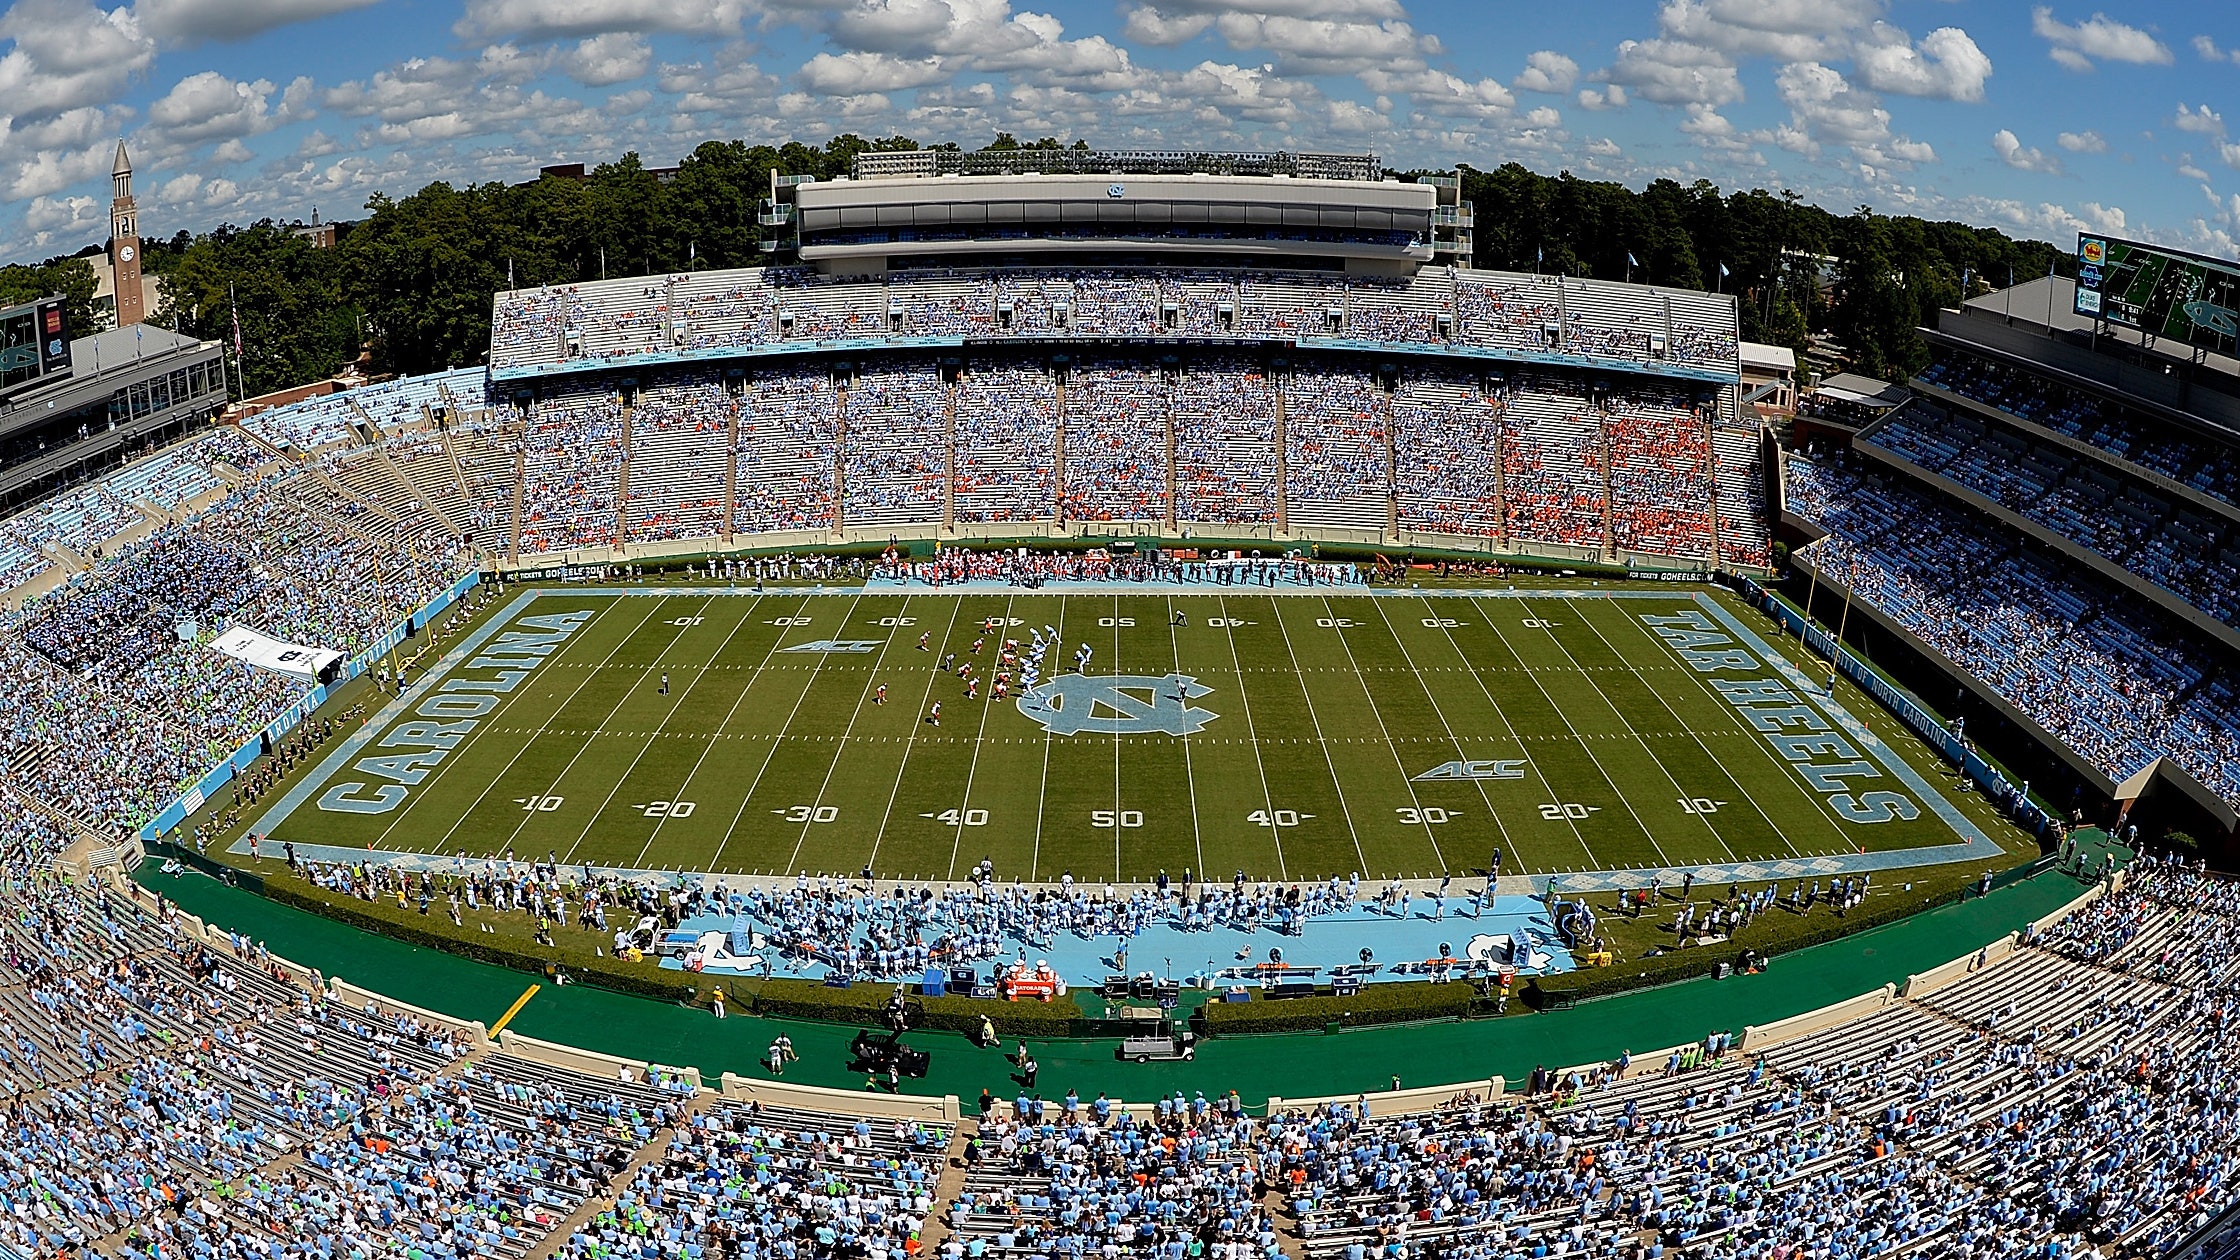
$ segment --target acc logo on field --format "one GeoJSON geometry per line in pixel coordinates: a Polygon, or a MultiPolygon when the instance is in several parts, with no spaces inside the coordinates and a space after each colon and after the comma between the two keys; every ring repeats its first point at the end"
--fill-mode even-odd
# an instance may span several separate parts
{"type": "Polygon", "coordinates": [[[1503,780],[1524,778],[1526,762],[1522,760],[1458,760],[1445,763],[1414,777],[1416,781],[1439,780],[1503,780]]]}
{"type": "Polygon", "coordinates": [[[1068,735],[1089,731],[1116,734],[1166,734],[1180,736],[1198,732],[1219,714],[1189,705],[1187,701],[1209,694],[1212,689],[1185,675],[1171,674],[1162,677],[1131,675],[1097,676],[1061,675],[1020,694],[1017,703],[1021,713],[1043,725],[1051,734],[1068,735]]]}
{"type": "Polygon", "coordinates": [[[881,647],[881,641],[821,639],[807,642],[781,649],[782,652],[853,653],[870,653],[881,647]]]}

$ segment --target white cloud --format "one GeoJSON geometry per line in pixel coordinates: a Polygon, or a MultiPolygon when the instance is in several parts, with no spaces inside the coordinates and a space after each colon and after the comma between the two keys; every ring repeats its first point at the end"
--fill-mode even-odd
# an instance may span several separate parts
{"type": "Polygon", "coordinates": [[[2123,233],[2127,227],[2127,214],[2121,207],[2108,207],[2091,201],[2080,205],[2079,212],[2090,230],[2112,234],[2123,233]]]}
{"type": "Polygon", "coordinates": [[[1389,130],[1391,124],[1387,117],[1368,105],[1338,98],[1329,102],[1330,119],[1329,124],[1333,130],[1343,134],[1364,135],[1389,130]]]}
{"type": "Polygon", "coordinates": [[[811,5],[799,0],[803,17],[821,24],[842,51],[872,53],[911,62],[937,58],[945,74],[980,73],[1010,75],[1020,81],[1106,90],[1125,90],[1143,85],[1149,76],[1135,65],[1127,49],[1100,36],[1067,39],[1061,22],[1046,13],[1014,12],[1008,0],[850,0],[843,4],[811,5]]]}
{"type": "Polygon", "coordinates": [[[1208,13],[1183,14],[1171,18],[1155,7],[1146,5],[1130,9],[1125,18],[1124,33],[1129,40],[1161,47],[1177,46],[1201,35],[1213,25],[1215,15],[1208,13]]]}
{"type": "Polygon", "coordinates": [[[2235,169],[2240,169],[2240,144],[2228,143],[2219,144],[2219,156],[2226,165],[2235,169]]]}
{"type": "Polygon", "coordinates": [[[58,198],[45,196],[33,198],[26,208],[25,223],[34,231],[52,233],[61,228],[92,230],[106,228],[104,205],[91,196],[80,195],[58,198]]]}
{"type": "Polygon", "coordinates": [[[2105,153],[2108,147],[2106,141],[2097,131],[2089,130],[2082,132],[2060,132],[2057,137],[2057,144],[2065,150],[2075,153],[2105,153]]]}
{"type": "Polygon", "coordinates": [[[1736,68],[1723,54],[1711,48],[1675,39],[1625,40],[1617,46],[1616,62],[1601,77],[1644,99],[1661,104],[1684,105],[1695,103],[1715,107],[1743,99],[1743,90],[1736,68]]]}
{"type": "Polygon", "coordinates": [[[1582,108],[1592,111],[1598,111],[1624,108],[1628,103],[1627,91],[1621,86],[1613,84],[1606,89],[1581,89],[1576,98],[1582,108]]]}
{"type": "Polygon", "coordinates": [[[1730,57],[1767,56],[1785,62],[1813,60],[1840,54],[1850,32],[1869,24],[1881,11],[1881,0],[1665,0],[1659,11],[1659,30],[1666,36],[1716,50],[1730,57]]]}
{"type": "Polygon", "coordinates": [[[330,155],[342,151],[342,145],[323,131],[315,129],[304,136],[291,157],[300,160],[307,160],[330,155]]]}
{"type": "Polygon", "coordinates": [[[11,165],[12,169],[0,183],[0,194],[12,201],[50,195],[97,177],[106,177],[114,153],[113,144],[105,139],[101,142],[78,149],[45,149],[11,165]]]}
{"type": "Polygon", "coordinates": [[[651,66],[651,46],[638,35],[617,32],[594,36],[581,40],[564,60],[567,73],[577,81],[588,86],[609,86],[642,78],[651,66]]]}
{"type": "Polygon", "coordinates": [[[2240,63],[2240,48],[2227,50],[2219,48],[2213,38],[2205,34],[2194,36],[2191,46],[2202,59],[2214,62],[2221,61],[2229,61],[2240,63]]]}
{"type": "Polygon", "coordinates": [[[2179,130],[2199,134],[2218,136],[2224,134],[2224,123],[2222,117],[2204,104],[2196,110],[2181,102],[2172,121],[2173,125],[2179,130]]]}
{"type": "Polygon", "coordinates": [[[778,79],[764,71],[743,45],[731,45],[720,51],[715,64],[706,67],[699,63],[663,64],[655,74],[655,87],[677,98],[677,109],[684,114],[712,114],[724,119],[758,118],[768,112],[778,93],[778,79]]]}
{"type": "Polygon", "coordinates": [[[276,122],[269,104],[276,85],[267,80],[240,82],[214,71],[203,71],[185,78],[149,106],[147,117],[165,146],[189,148],[208,142],[236,139],[269,130],[276,122]]]}
{"type": "Polygon", "coordinates": [[[1776,75],[1776,88],[1791,113],[1789,122],[1753,136],[1805,156],[1817,156],[1824,144],[1842,146],[1871,170],[1870,178],[1879,178],[1891,171],[1936,161],[1933,146],[1894,132],[1891,114],[1873,93],[1852,85],[1839,71],[1822,64],[1809,62],[1786,65],[1776,75]]]}
{"type": "Polygon", "coordinates": [[[748,0],[466,0],[463,16],[454,24],[454,32],[467,39],[512,35],[530,38],[577,37],[617,32],[641,33],[660,32],[707,35],[734,33],[755,8],[748,0]]]}
{"type": "Polygon", "coordinates": [[[839,54],[819,53],[801,68],[802,82],[815,92],[844,96],[873,92],[889,92],[941,83],[949,77],[939,58],[908,60],[871,52],[852,51],[839,54]]]}
{"type": "Polygon", "coordinates": [[[205,40],[238,40],[278,27],[366,7],[377,0],[137,0],[132,10],[148,34],[167,44],[193,43],[205,40]]]}
{"type": "Polygon", "coordinates": [[[1511,85],[1515,90],[1557,95],[1568,93],[1577,81],[1578,65],[1573,59],[1560,53],[1544,50],[1532,52],[1528,57],[1526,68],[1511,85]]]}
{"type": "Polygon", "coordinates": [[[1700,102],[1692,102],[1685,107],[1685,115],[1678,124],[1679,131],[1694,138],[1706,148],[1723,151],[1739,151],[1747,147],[1734,124],[1710,106],[1700,102]]]}
{"type": "Polygon", "coordinates": [[[1871,89],[1907,95],[1977,103],[1984,98],[1984,83],[1993,74],[1993,64],[1965,31],[1954,26],[1935,29],[1914,46],[1904,31],[1878,21],[1868,40],[1853,52],[1853,64],[1861,82],[1871,89]]]}
{"type": "Polygon", "coordinates": [[[1463,117],[1487,120],[1508,114],[1514,109],[1515,98],[1508,88],[1496,80],[1488,78],[1471,81],[1442,71],[1426,69],[1403,75],[1373,70],[1362,72],[1361,79],[1373,91],[1381,93],[1406,93],[1417,109],[1431,115],[1448,118],[1463,117]]]}
{"type": "Polygon", "coordinates": [[[1607,138],[1598,138],[1589,141],[1584,148],[1590,156],[1601,158],[1610,158],[1622,155],[1622,148],[1615,142],[1607,138]]]}
{"type": "Polygon", "coordinates": [[[1992,146],[2006,166],[2030,172],[2058,174],[2062,168],[2059,159],[2036,148],[2024,146],[2014,132],[2008,129],[2001,129],[1992,136],[1992,146]]]}
{"type": "Polygon", "coordinates": [[[106,12],[72,0],[18,0],[0,19],[0,39],[13,40],[13,46],[0,60],[0,115],[21,119],[53,116],[80,106],[109,104],[129,81],[153,65],[155,41],[143,31],[131,8],[120,7],[106,12]]]}
{"type": "Polygon", "coordinates": [[[1262,14],[1229,13],[1216,18],[1215,28],[1234,50],[1264,50],[1276,54],[1278,66],[1289,73],[1324,74],[1360,73],[1365,70],[1403,71],[1421,68],[1433,48],[1405,21],[1390,19],[1375,23],[1262,14]]]}
{"type": "Polygon", "coordinates": [[[2109,18],[2097,12],[2090,18],[2070,26],[2057,20],[2049,7],[2041,5],[2032,10],[2032,30],[2049,43],[2049,57],[2070,70],[2090,71],[2095,61],[2113,61],[2134,64],[2169,64],[2174,60],[2169,49],[2148,32],[2109,18]]]}

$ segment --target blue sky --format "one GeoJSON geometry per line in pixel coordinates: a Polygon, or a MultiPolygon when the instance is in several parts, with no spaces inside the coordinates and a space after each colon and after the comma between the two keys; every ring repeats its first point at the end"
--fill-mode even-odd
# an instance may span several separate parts
{"type": "Polygon", "coordinates": [[[1395,165],[1522,164],[1639,184],[1660,175],[1797,191],[1820,204],[1950,217],[2061,241],[2082,225],[2231,256],[2240,252],[2240,5],[1959,0],[805,0],[145,0],[112,9],[78,0],[17,0],[0,22],[0,257],[31,260],[105,239],[108,165],[119,135],[134,152],[145,235],[271,217],[356,218],[372,192],[408,192],[431,179],[521,181],[550,161],[603,161],[631,148],[664,165],[707,138],[819,141],[841,130],[979,145],[1000,129],[1114,146],[1369,149],[1395,165]]]}

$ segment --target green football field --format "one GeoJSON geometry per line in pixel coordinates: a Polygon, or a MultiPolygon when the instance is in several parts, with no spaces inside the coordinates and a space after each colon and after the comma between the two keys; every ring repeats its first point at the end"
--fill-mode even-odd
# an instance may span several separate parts
{"type": "Polygon", "coordinates": [[[276,840],[445,855],[505,855],[616,867],[759,873],[875,871],[895,878],[958,878],[986,856],[1002,878],[1146,879],[1158,871],[1295,880],[1358,872],[1369,878],[1483,871],[1498,848],[1507,874],[1756,862],[1964,843],[1928,755],[1875,714],[1879,740],[1768,657],[1796,651],[1740,600],[1681,587],[1638,593],[1103,593],[537,589],[515,597],[263,816],[276,840]],[[1034,695],[988,699],[1002,641],[1049,626],[1058,638],[1034,695]],[[952,655],[984,679],[978,701],[944,661],[952,655]],[[1083,674],[1068,672],[1081,646],[1092,649],[1083,674]]]}

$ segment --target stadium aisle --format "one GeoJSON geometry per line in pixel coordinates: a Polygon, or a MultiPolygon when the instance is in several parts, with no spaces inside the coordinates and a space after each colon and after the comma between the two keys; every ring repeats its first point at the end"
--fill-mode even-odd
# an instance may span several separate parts
{"type": "MultiPolygon", "coordinates": [[[[1569,1011],[1490,1020],[1357,1030],[1334,1036],[1288,1035],[1219,1039],[1206,1043],[1195,1063],[1117,1063],[1110,1042],[1035,1043],[1039,1093],[1143,1099],[1160,1092],[1237,1090],[1254,1107],[1271,1095],[1300,1098],[1386,1088],[1393,1064],[1437,1063],[1448,1080],[1502,1076],[1519,1081],[1537,1064],[1559,1067],[1663,1049],[1675,1040],[1796,1015],[1946,962],[2043,916],[2076,897],[2086,885],[2058,871],[2046,871],[1994,892],[1779,958],[1765,974],[1718,981],[1697,979],[1589,1003],[1569,1011]]],[[[697,1066],[712,1085],[723,1071],[766,1077],[758,1064],[779,1028],[793,1039],[801,1058],[784,1076],[788,1082],[855,1090],[864,1082],[843,1068],[854,1027],[739,1017],[718,1021],[707,1012],[577,985],[544,986],[507,1025],[523,1035],[674,1066],[697,1066]]],[[[202,875],[161,876],[151,865],[135,877],[196,915],[261,941],[277,954],[396,999],[465,1018],[494,1022],[518,999],[530,980],[520,973],[389,940],[219,884],[202,875]]],[[[1006,1059],[952,1034],[918,1033],[912,1039],[933,1052],[932,1072],[908,1092],[976,1099],[984,1086],[1007,1098],[1018,1091],[1006,1059]]],[[[1405,1078],[1408,1088],[1447,1082],[1405,1078]]]]}

